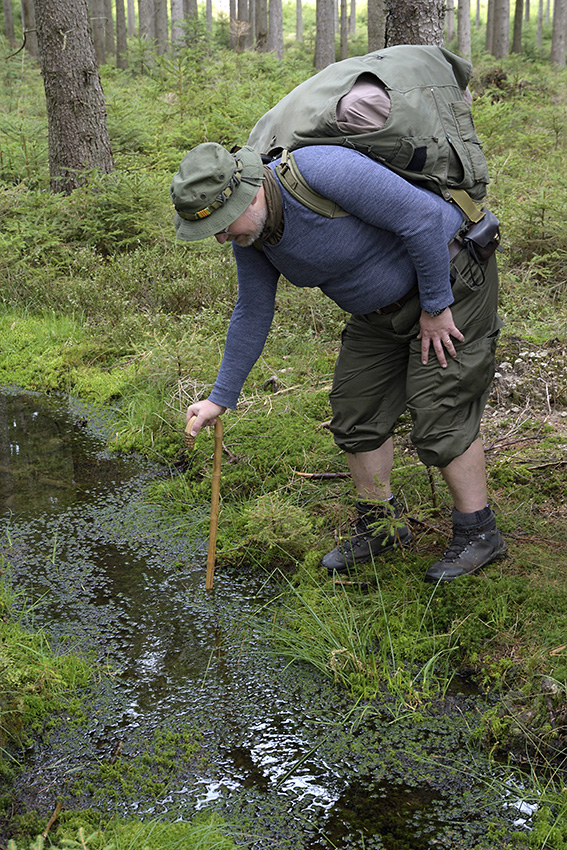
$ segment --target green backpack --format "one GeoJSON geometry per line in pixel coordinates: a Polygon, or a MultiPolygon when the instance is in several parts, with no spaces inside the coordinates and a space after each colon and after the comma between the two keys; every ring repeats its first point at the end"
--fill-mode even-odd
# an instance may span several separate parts
{"type": "MultiPolygon", "coordinates": [[[[417,45],[398,45],[358,57],[353,57],[331,65],[296,87],[261,118],[251,131],[247,144],[262,154],[272,158],[307,145],[331,144],[352,147],[377,160],[411,182],[434,191],[459,205],[472,222],[484,215],[474,201],[482,201],[489,181],[487,165],[474,125],[470,108],[463,98],[473,69],[469,62],[440,47],[417,45]],[[370,132],[346,133],[337,124],[337,105],[360,78],[376,80],[389,97],[389,114],[383,126],[370,132]]],[[[299,188],[297,197],[309,206],[305,193],[310,189],[299,173],[291,155],[282,168],[299,188]]]]}

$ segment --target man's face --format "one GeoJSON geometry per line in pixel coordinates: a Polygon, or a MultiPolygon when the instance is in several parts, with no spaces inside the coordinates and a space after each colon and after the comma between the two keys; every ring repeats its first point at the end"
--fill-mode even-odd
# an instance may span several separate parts
{"type": "Polygon", "coordinates": [[[241,247],[247,247],[253,244],[262,232],[265,226],[267,218],[267,209],[259,193],[244,212],[224,231],[215,234],[215,237],[220,244],[233,241],[241,247]]]}

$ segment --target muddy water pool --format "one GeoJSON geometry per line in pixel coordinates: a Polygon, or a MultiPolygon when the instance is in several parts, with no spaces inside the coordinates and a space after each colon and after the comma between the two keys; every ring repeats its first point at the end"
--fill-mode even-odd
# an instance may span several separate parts
{"type": "Polygon", "coordinates": [[[245,847],[314,850],[333,847],[395,850],[437,848],[503,848],[512,832],[529,826],[530,810],[500,770],[489,764],[471,742],[471,731],[479,722],[480,698],[462,688],[422,715],[396,711],[391,704],[352,707],[352,701],[307,666],[289,666],[271,652],[265,629],[273,613],[271,602],[281,589],[255,572],[217,569],[214,592],[204,591],[206,541],[196,541],[190,527],[208,508],[198,505],[184,529],[147,497],[150,483],[174,473],[141,459],[114,456],[105,449],[110,422],[75,401],[5,389],[0,397],[0,551],[10,564],[9,575],[25,623],[46,630],[57,652],[80,652],[93,660],[94,681],[78,714],[75,710],[53,719],[45,733],[26,753],[17,791],[22,803],[47,816],[60,796],[69,808],[91,807],[125,816],[192,819],[197,811],[215,810],[234,826],[234,839],[245,847]]]}

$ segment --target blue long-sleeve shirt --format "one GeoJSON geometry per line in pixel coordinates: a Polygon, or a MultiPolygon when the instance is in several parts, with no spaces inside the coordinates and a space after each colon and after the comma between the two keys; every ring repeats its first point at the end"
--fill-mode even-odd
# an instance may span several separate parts
{"type": "Polygon", "coordinates": [[[385,167],[356,151],[336,146],[310,146],[294,152],[299,169],[310,186],[322,195],[337,202],[350,216],[330,219],[317,214],[292,197],[278,182],[283,203],[284,233],[277,245],[264,244],[262,252],[253,247],[243,248],[232,243],[237,265],[239,295],[229,326],[223,360],[209,400],[222,406],[235,407],[244,382],[263,349],[273,319],[278,278],[283,275],[297,287],[317,287],[343,309],[351,314],[366,314],[398,300],[417,284],[422,308],[431,312],[449,306],[453,301],[450,283],[448,244],[461,227],[464,217],[459,208],[431,192],[414,186],[385,167]]]}

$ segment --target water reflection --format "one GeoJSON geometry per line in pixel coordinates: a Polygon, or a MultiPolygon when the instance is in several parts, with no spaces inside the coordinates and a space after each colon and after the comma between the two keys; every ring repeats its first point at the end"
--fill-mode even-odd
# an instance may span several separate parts
{"type": "Polygon", "coordinates": [[[483,844],[489,819],[509,827],[518,816],[477,783],[476,797],[470,800],[471,776],[466,761],[469,730],[476,716],[473,698],[457,695],[459,722],[433,717],[417,731],[390,721],[353,729],[344,720],[352,706],[347,699],[306,667],[287,668],[265,645],[258,613],[270,599],[272,590],[254,571],[217,571],[214,595],[204,592],[205,547],[188,535],[173,534],[169,518],[147,500],[148,485],[169,471],[138,460],[114,457],[105,450],[106,425],[77,403],[28,394],[8,393],[0,397],[0,512],[6,531],[1,549],[12,564],[12,580],[33,607],[33,625],[47,627],[60,651],[82,646],[107,672],[89,698],[88,725],[70,730],[65,720],[29,754],[21,784],[23,799],[47,812],[61,793],[73,806],[94,805],[122,812],[191,818],[195,811],[213,806],[230,817],[252,819],[258,836],[247,845],[264,848],[279,840],[281,846],[309,850],[332,846],[401,848],[490,846],[483,844]],[[120,759],[133,766],[141,753],[157,759],[156,736],[181,733],[198,742],[198,749],[178,746],[164,782],[147,791],[141,780],[136,795],[110,793],[94,780],[77,786],[76,779],[98,777],[101,767],[120,759]]]}

